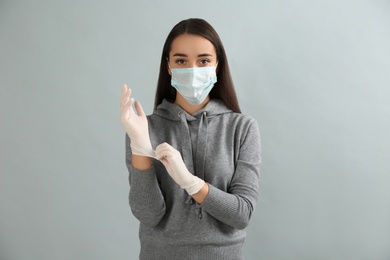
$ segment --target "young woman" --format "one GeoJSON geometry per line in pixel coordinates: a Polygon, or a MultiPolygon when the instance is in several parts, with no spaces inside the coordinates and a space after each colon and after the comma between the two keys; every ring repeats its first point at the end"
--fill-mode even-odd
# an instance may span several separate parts
{"type": "Polygon", "coordinates": [[[259,196],[259,179],[261,159],[260,136],[257,122],[251,117],[241,114],[230,73],[227,58],[221,41],[215,30],[203,19],[188,19],[177,24],[167,37],[162,54],[153,115],[146,116],[139,102],[135,102],[131,97],[131,90],[124,84],[121,97],[121,121],[126,131],[126,161],[129,172],[130,188],[129,202],[133,214],[140,222],[139,234],[141,246],[140,259],[214,259],[243,259],[243,245],[246,235],[245,229],[249,223],[259,196]]]}

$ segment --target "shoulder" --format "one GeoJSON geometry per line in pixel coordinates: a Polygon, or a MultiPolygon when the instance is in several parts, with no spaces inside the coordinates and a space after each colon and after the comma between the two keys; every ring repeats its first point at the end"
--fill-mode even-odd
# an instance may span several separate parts
{"type": "Polygon", "coordinates": [[[227,117],[229,122],[231,123],[236,122],[234,123],[238,125],[236,126],[245,127],[243,128],[253,127],[258,128],[258,123],[256,119],[249,115],[240,113],[232,112],[230,113],[224,114],[225,117],[227,117]]]}
{"type": "Polygon", "coordinates": [[[246,143],[251,146],[259,146],[260,140],[261,139],[260,134],[260,130],[259,125],[257,121],[254,117],[244,114],[240,113],[233,113],[232,117],[232,121],[234,121],[235,122],[231,124],[234,129],[235,135],[240,141],[241,144],[246,143]]]}

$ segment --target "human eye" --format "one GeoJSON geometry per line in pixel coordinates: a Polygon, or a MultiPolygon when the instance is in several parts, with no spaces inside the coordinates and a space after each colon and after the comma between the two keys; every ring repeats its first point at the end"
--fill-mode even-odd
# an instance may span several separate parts
{"type": "Polygon", "coordinates": [[[179,65],[185,65],[185,60],[183,59],[177,59],[176,61],[175,59],[175,63],[179,65]]]}
{"type": "Polygon", "coordinates": [[[210,61],[209,59],[203,59],[199,61],[199,64],[203,66],[207,65],[211,62],[210,61]]]}

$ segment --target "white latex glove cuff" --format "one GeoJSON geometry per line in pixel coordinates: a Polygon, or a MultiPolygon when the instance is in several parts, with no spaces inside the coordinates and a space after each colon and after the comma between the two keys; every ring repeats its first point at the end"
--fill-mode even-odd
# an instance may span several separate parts
{"type": "Polygon", "coordinates": [[[151,157],[157,159],[155,155],[155,151],[152,148],[152,146],[146,148],[142,148],[136,144],[132,142],[131,141],[131,145],[130,143],[132,154],[151,157]]]}
{"type": "Polygon", "coordinates": [[[205,183],[204,181],[196,176],[194,176],[194,181],[193,185],[192,185],[188,187],[181,187],[186,190],[189,195],[192,195],[198,193],[204,185],[205,183]]]}

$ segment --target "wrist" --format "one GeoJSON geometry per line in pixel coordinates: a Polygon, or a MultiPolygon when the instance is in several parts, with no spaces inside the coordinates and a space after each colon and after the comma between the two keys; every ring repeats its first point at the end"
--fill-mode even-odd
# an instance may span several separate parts
{"type": "Polygon", "coordinates": [[[187,192],[191,196],[197,193],[202,189],[205,184],[204,180],[201,179],[196,176],[192,176],[194,177],[190,185],[188,185],[185,187],[183,187],[187,192]]]}
{"type": "Polygon", "coordinates": [[[151,166],[152,168],[153,163],[151,159],[152,158],[147,157],[147,156],[132,154],[132,166],[137,169],[140,170],[145,170],[150,168],[151,166]]]}
{"type": "Polygon", "coordinates": [[[155,157],[155,153],[151,146],[150,142],[145,144],[140,144],[136,142],[131,142],[130,147],[131,147],[131,151],[133,155],[138,155],[142,156],[155,157]]]}
{"type": "Polygon", "coordinates": [[[208,183],[205,182],[202,188],[196,193],[192,195],[192,197],[198,204],[202,204],[206,199],[209,193],[209,187],[208,183]]]}

